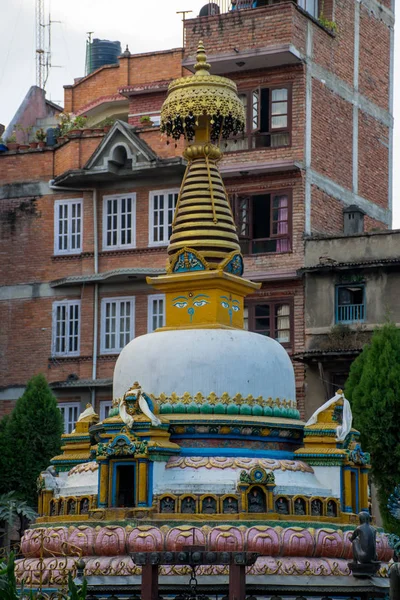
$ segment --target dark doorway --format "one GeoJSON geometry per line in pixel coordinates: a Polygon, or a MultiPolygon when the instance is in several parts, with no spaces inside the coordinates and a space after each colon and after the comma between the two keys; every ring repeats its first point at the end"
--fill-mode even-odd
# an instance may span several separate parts
{"type": "Polygon", "coordinates": [[[124,466],[117,466],[117,488],[116,499],[118,507],[131,507],[135,506],[134,495],[134,481],[135,471],[133,465],[128,465],[124,466]]]}

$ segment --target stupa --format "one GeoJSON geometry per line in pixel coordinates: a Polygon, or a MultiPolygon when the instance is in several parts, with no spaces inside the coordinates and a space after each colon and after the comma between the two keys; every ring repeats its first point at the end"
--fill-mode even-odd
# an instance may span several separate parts
{"type": "MultiPolygon", "coordinates": [[[[40,517],[24,537],[22,547],[25,558],[18,562],[18,575],[29,584],[45,583],[48,588],[64,584],[68,569],[75,569],[77,558],[83,558],[85,576],[107,577],[107,581],[140,575],[141,567],[132,561],[133,552],[177,552],[191,545],[213,552],[236,551],[256,552],[260,556],[248,570],[253,581],[265,581],[265,575],[282,579],[305,576],[309,587],[317,576],[350,578],[348,564],[351,554],[350,535],[358,521],[357,512],[368,509],[368,482],[369,456],[361,450],[358,432],[352,427],[348,404],[341,391],[304,425],[296,406],[294,370],[287,354],[278,341],[244,330],[244,298],[260,286],[243,278],[243,260],[228,197],[217,165],[222,156],[218,141],[242,130],[245,118],[234,82],[211,74],[202,43],[199,44],[194,75],[173,81],[162,110],[162,129],[167,136],[188,141],[184,155],[187,161],[172,228],[166,274],[148,280],[149,285],[166,295],[166,326],[131,341],[120,353],[114,372],[113,409],[102,423],[90,405],[80,417],[73,432],[63,436],[63,451],[40,478],[40,517]]],[[[187,567],[162,565],[161,571],[172,584],[186,580],[187,567]]],[[[227,571],[223,564],[198,566],[197,575],[221,577],[227,571]]],[[[378,535],[378,558],[385,563],[392,555],[384,535],[378,535]]]]}

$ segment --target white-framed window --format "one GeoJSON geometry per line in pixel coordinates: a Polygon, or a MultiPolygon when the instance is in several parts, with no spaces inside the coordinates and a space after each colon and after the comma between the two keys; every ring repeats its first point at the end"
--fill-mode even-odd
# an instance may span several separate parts
{"type": "Polygon", "coordinates": [[[136,211],[136,193],[122,194],[103,197],[103,250],[131,248],[134,248],[136,244],[136,233],[135,229],[136,211]]]}
{"type": "Polygon", "coordinates": [[[52,310],[52,356],[78,356],[80,351],[80,300],[70,300],[68,301],[54,302],[52,310]]]}
{"type": "Polygon", "coordinates": [[[148,295],[148,333],[155,331],[156,329],[165,326],[165,295],[161,294],[154,295],[148,295]]]}
{"type": "Polygon", "coordinates": [[[110,354],[120,352],[129,341],[134,338],[135,301],[135,297],[125,297],[121,298],[103,298],[101,302],[101,354],[110,354]]]}
{"type": "Polygon", "coordinates": [[[172,223],[179,192],[176,188],[169,190],[163,190],[150,192],[149,201],[149,246],[158,246],[167,245],[172,231],[172,223]]]}
{"type": "Polygon", "coordinates": [[[305,10],[311,15],[315,18],[318,18],[318,0],[298,0],[298,5],[305,10]]]}
{"type": "Polygon", "coordinates": [[[100,401],[100,421],[102,421],[108,418],[110,410],[111,410],[112,406],[112,401],[100,401]]]}
{"type": "Polygon", "coordinates": [[[57,200],[54,204],[54,255],[77,254],[82,252],[83,210],[83,199],[70,199],[68,200],[57,200]]]}
{"type": "Polygon", "coordinates": [[[80,410],[80,402],[75,402],[73,403],[59,403],[58,406],[62,415],[64,423],[64,433],[71,433],[75,429],[75,425],[78,419],[80,410]]]}

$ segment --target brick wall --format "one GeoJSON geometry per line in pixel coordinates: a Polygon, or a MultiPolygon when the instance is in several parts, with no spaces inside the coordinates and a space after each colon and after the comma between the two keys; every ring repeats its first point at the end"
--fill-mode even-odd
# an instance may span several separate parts
{"type": "Polygon", "coordinates": [[[313,85],[312,103],[313,109],[312,134],[312,168],[348,189],[352,190],[352,170],[353,112],[352,105],[333,93],[318,81],[314,80],[313,85]]]}
{"type": "Polygon", "coordinates": [[[370,200],[383,208],[387,208],[388,204],[388,196],[389,152],[388,148],[389,144],[389,132],[388,128],[360,110],[359,115],[359,193],[370,200]]]}

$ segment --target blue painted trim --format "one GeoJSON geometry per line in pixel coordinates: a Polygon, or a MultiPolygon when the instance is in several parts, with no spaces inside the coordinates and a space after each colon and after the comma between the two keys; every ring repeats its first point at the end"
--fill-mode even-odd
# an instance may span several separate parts
{"type": "Polygon", "coordinates": [[[116,494],[116,482],[117,466],[133,466],[134,468],[133,484],[134,488],[134,498],[136,498],[136,466],[135,462],[131,461],[125,461],[111,462],[110,460],[110,468],[113,468],[112,475],[112,480],[111,503],[111,507],[117,507],[116,494]]]}
{"type": "Polygon", "coordinates": [[[151,507],[153,502],[153,492],[154,484],[153,480],[154,476],[154,464],[152,461],[148,461],[148,496],[147,503],[149,507],[151,507]]]}
{"type": "Polygon", "coordinates": [[[251,436],[245,435],[240,435],[236,434],[234,435],[228,434],[224,435],[216,434],[188,434],[172,434],[171,437],[172,440],[181,439],[186,439],[189,437],[192,439],[224,439],[222,440],[231,439],[237,439],[248,442],[249,441],[262,441],[267,443],[270,442],[288,443],[298,445],[301,443],[301,439],[292,440],[288,438],[274,437],[251,436]]]}
{"type": "Polygon", "coordinates": [[[363,302],[362,306],[363,306],[364,315],[363,319],[357,320],[339,320],[339,306],[338,302],[339,290],[342,287],[347,287],[352,284],[340,284],[335,286],[335,324],[348,324],[362,322],[366,322],[366,298],[365,283],[358,284],[353,284],[363,288],[363,302]]]}
{"type": "Polygon", "coordinates": [[[241,448],[222,448],[182,448],[180,455],[183,456],[203,456],[234,457],[265,458],[280,459],[301,460],[295,456],[293,452],[284,451],[262,450],[253,450],[241,448]]]}

